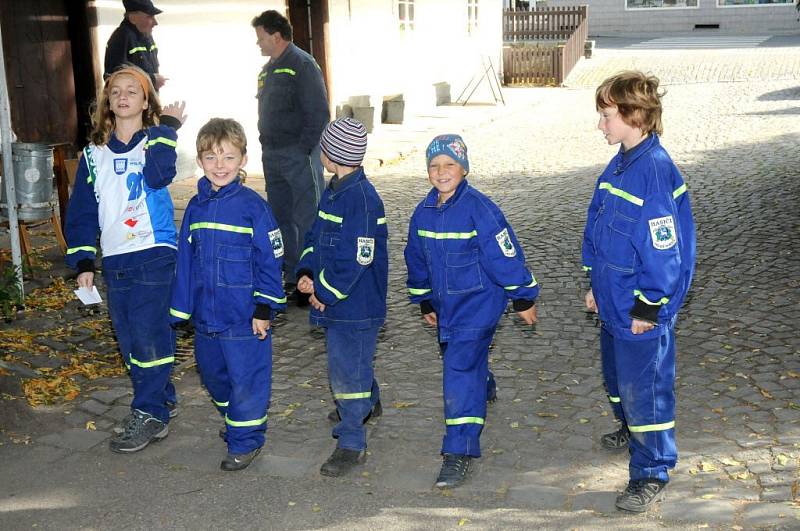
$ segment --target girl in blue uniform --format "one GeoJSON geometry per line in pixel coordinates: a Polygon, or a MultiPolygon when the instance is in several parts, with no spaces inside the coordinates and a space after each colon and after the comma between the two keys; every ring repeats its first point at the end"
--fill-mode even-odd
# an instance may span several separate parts
{"type": "Polygon", "coordinates": [[[609,145],[621,144],[620,149],[598,180],[588,212],[583,244],[583,264],[591,279],[591,287],[585,297],[586,309],[598,313],[602,324],[600,341],[604,379],[612,409],[622,425],[618,431],[602,436],[601,443],[608,448],[630,449],[629,484],[616,501],[617,509],[641,513],[659,499],[677,459],[674,431],[675,421],[675,321],[690,285],[695,265],[695,230],[687,189],[680,172],[660,143],[662,107],[657,78],[637,72],[623,72],[604,81],[596,90],[596,107],[600,117],[598,125],[609,145]]]}

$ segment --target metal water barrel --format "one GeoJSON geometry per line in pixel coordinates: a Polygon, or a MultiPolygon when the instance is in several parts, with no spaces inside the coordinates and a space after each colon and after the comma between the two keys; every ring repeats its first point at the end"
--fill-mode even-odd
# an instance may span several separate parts
{"type": "MultiPolygon", "coordinates": [[[[30,222],[37,221],[49,218],[55,205],[54,191],[53,150],[48,144],[36,143],[12,143],[12,155],[18,211],[18,218],[23,221],[30,222]]],[[[0,207],[0,214],[7,218],[6,186],[2,183],[2,197],[0,207]]]]}

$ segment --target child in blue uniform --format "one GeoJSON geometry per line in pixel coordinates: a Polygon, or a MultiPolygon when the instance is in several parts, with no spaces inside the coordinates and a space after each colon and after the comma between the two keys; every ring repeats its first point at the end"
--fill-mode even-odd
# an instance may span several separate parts
{"type": "Polygon", "coordinates": [[[245,469],[258,454],[264,444],[271,390],[272,349],[270,324],[276,312],[285,309],[286,300],[281,281],[283,246],[281,235],[269,205],[254,191],[243,186],[240,178],[247,160],[245,132],[235,120],[214,118],[200,129],[197,139],[198,163],[206,175],[198,181],[198,194],[191,199],[185,211],[179,239],[177,272],[170,311],[173,325],[191,319],[195,328],[195,355],[202,380],[219,412],[224,416],[226,428],[223,434],[228,446],[227,454],[221,463],[221,470],[232,471],[245,469]]]}
{"type": "Polygon", "coordinates": [[[123,359],[130,372],[134,394],[130,413],[121,423],[119,433],[110,440],[110,450],[120,453],[135,452],[168,435],[168,424],[176,399],[170,375],[174,359],[174,335],[168,321],[169,293],[175,270],[176,238],[172,202],[167,188],[176,174],[176,132],[184,119],[184,104],[173,103],[162,109],[148,74],[132,65],[112,73],[99,93],[90,140],[80,160],[66,218],[67,264],[78,271],[78,286],[91,289],[94,283],[97,237],[99,232],[102,252],[103,275],[108,291],[108,307],[123,359]]]}
{"type": "Polygon", "coordinates": [[[537,316],[534,303],[539,291],[537,281],[526,267],[524,255],[513,231],[499,208],[487,197],[469,185],[465,178],[469,170],[467,147],[459,135],[441,135],[433,139],[426,151],[429,180],[434,187],[415,210],[410,221],[405,257],[408,271],[407,284],[411,301],[420,305],[425,322],[438,328],[438,338],[443,354],[444,407],[446,431],[441,449],[443,463],[436,482],[437,487],[453,487],[462,483],[468,474],[472,458],[480,457],[480,436],[486,417],[488,366],[488,351],[498,322],[511,298],[515,310],[527,324],[535,323],[537,316]]]}
{"type": "Polygon", "coordinates": [[[383,203],[374,187],[367,179],[361,164],[367,147],[367,131],[359,121],[344,117],[328,124],[321,135],[320,144],[322,165],[335,175],[324,191],[318,207],[318,216],[305,238],[305,244],[296,270],[298,291],[310,295],[311,308],[310,319],[312,324],[325,328],[328,356],[329,381],[340,419],[331,433],[338,440],[335,450],[321,468],[320,473],[327,476],[341,476],[366,459],[366,421],[369,416],[379,416],[380,406],[379,387],[374,377],[373,362],[378,332],[385,319],[388,278],[387,229],[383,203]]]}
{"type": "Polygon", "coordinates": [[[687,188],[678,169],[660,143],[662,109],[657,79],[638,72],[623,72],[604,81],[596,90],[596,107],[600,117],[598,125],[609,145],[622,145],[599,179],[588,212],[582,251],[584,268],[590,275],[591,287],[585,297],[586,309],[598,313],[602,323],[600,342],[604,380],[613,412],[622,425],[618,431],[602,436],[601,441],[606,448],[630,448],[629,484],[616,501],[617,509],[641,513],[659,499],[677,459],[674,431],[675,419],[675,321],[690,285],[695,265],[695,230],[687,188]]]}

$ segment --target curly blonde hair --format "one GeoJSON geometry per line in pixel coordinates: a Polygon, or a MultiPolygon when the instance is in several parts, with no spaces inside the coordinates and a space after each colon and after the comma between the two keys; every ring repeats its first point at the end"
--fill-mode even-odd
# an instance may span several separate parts
{"type": "Polygon", "coordinates": [[[665,95],[665,91],[659,91],[659,80],[654,76],[645,74],[639,71],[625,71],[608,78],[597,88],[595,98],[597,110],[610,107],[617,107],[620,116],[627,125],[639,128],[644,134],[648,135],[653,132],[661,135],[663,131],[661,98],[665,95]]]}

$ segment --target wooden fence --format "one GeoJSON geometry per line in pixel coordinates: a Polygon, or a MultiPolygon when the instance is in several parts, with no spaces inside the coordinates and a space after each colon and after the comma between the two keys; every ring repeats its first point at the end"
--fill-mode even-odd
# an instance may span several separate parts
{"type": "Polygon", "coordinates": [[[532,11],[504,11],[504,38],[507,43],[503,51],[503,78],[506,85],[524,84],[547,85],[561,85],[564,80],[583,54],[588,31],[587,6],[561,7],[539,9],[532,11]]]}

